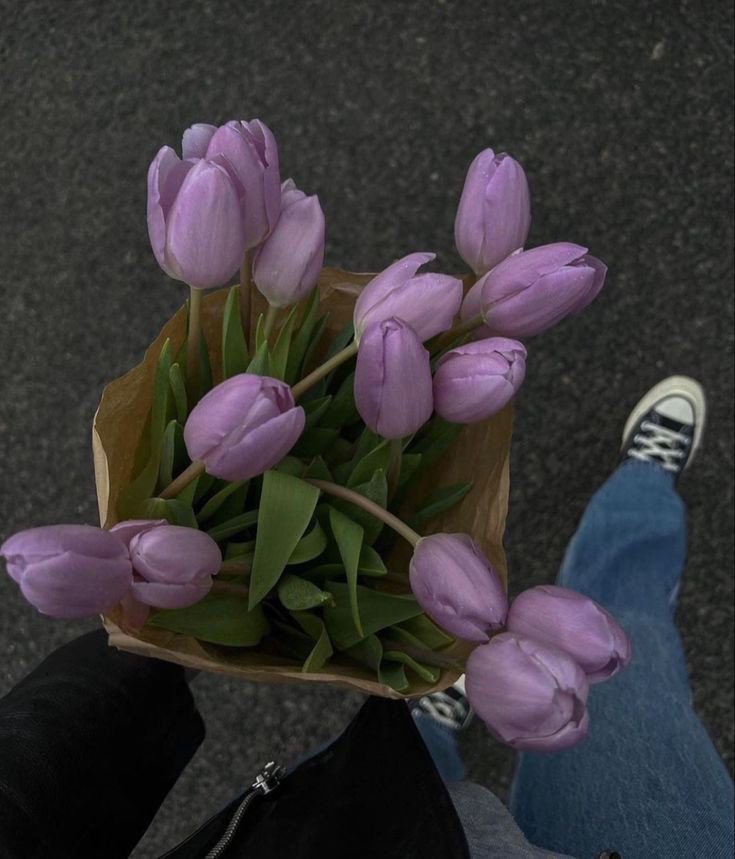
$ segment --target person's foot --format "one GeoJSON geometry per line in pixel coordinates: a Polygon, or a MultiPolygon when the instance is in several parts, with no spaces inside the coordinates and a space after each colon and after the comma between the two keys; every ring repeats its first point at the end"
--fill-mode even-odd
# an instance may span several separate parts
{"type": "Polygon", "coordinates": [[[682,376],[672,376],[660,382],[647,392],[632,411],[626,423],[623,434],[622,458],[655,463],[671,473],[677,478],[691,462],[700,443],[705,423],[706,401],[702,386],[693,379],[682,376]]]}
{"type": "Polygon", "coordinates": [[[435,719],[446,727],[456,731],[464,729],[472,720],[472,711],[465,691],[464,674],[452,686],[440,692],[431,693],[420,698],[413,708],[414,717],[435,719]]]}

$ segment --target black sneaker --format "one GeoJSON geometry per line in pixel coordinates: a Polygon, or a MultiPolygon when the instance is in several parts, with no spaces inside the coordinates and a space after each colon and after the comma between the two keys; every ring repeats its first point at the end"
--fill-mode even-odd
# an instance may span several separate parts
{"type": "Polygon", "coordinates": [[[468,700],[465,693],[465,678],[463,674],[452,686],[440,692],[431,693],[419,699],[412,709],[413,718],[432,718],[452,730],[459,731],[468,726],[472,719],[473,714],[468,700]]]}
{"type": "Polygon", "coordinates": [[[677,478],[691,462],[700,443],[705,423],[706,405],[704,392],[700,384],[691,378],[680,376],[672,376],[657,384],[640,400],[631,413],[626,423],[623,435],[622,460],[634,459],[658,464],[677,478]]]}

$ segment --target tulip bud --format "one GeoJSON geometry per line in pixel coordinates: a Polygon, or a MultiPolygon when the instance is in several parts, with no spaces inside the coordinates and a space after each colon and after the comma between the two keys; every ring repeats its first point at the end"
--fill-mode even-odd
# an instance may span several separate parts
{"type": "Polygon", "coordinates": [[[129,590],[132,582],[132,568],[126,547],[120,539],[108,532],[96,527],[85,525],[54,525],[29,529],[16,534],[0,545],[0,554],[5,558],[8,573],[19,586],[25,598],[42,613],[59,618],[85,618],[106,612],[122,599],[129,590]]]}
{"type": "Polygon", "coordinates": [[[580,312],[597,296],[604,284],[607,268],[600,260],[588,255],[585,247],[569,243],[556,243],[513,254],[489,272],[476,283],[464,299],[461,316],[464,321],[482,313],[489,333],[518,338],[536,335],[550,328],[567,316],[580,312]]]}
{"type": "Polygon", "coordinates": [[[438,363],[433,385],[435,409],[440,416],[449,421],[459,423],[469,423],[485,419],[501,410],[517,392],[525,377],[526,348],[518,341],[499,337],[480,340],[457,347],[444,355],[438,363]]]}
{"type": "Polygon", "coordinates": [[[218,128],[211,125],[197,124],[186,130],[183,137],[182,152],[184,158],[205,158],[209,160],[218,160],[223,157],[222,163],[244,191],[245,203],[243,228],[246,248],[251,248],[263,241],[273,228],[278,218],[281,199],[278,150],[274,136],[265,124],[256,119],[249,121],[231,121],[218,128]]]}
{"type": "Polygon", "coordinates": [[[467,264],[479,275],[486,273],[513,252],[524,245],[530,226],[530,198],[527,180],[523,169],[517,161],[505,153],[495,154],[492,149],[486,149],[475,158],[469,168],[457,212],[455,223],[455,242],[458,251],[467,264]]]}
{"type": "Polygon", "coordinates": [[[508,608],[507,598],[501,580],[492,566],[469,536],[464,534],[435,534],[419,539],[410,563],[409,576],[411,589],[425,613],[452,635],[467,641],[486,642],[490,631],[500,629],[504,624],[508,608]]]}
{"type": "Polygon", "coordinates": [[[317,196],[308,197],[295,186],[290,179],[283,184],[281,211],[276,226],[261,246],[256,250],[253,262],[253,277],[258,289],[273,307],[284,307],[294,304],[307,296],[316,285],[324,259],[325,237],[325,219],[317,196]]]}
{"type": "Polygon", "coordinates": [[[292,448],[304,428],[305,416],[302,408],[295,405],[291,389],[283,382],[273,378],[244,373],[234,376],[218,385],[205,395],[192,410],[185,425],[184,438],[190,459],[204,462],[207,473],[229,481],[245,480],[260,474],[278,463],[292,448]]]}
{"type": "Polygon", "coordinates": [[[241,195],[223,164],[201,160],[197,162],[181,161],[170,147],[163,147],[151,164],[148,174],[148,227],[151,244],[159,265],[172,277],[200,289],[221,286],[231,279],[240,266],[244,252],[243,223],[241,195]]]}
{"type": "Polygon", "coordinates": [[[585,673],[573,659],[563,652],[528,638],[509,633],[503,633],[473,651],[467,660],[465,687],[472,707],[495,737],[516,749],[540,752],[556,751],[575,745],[586,736],[589,720],[586,704],[589,688],[585,673]]]}
{"type": "Polygon", "coordinates": [[[531,588],[518,596],[511,606],[507,625],[510,632],[530,637],[538,641],[561,649],[574,659],[586,673],[590,684],[609,679],[629,664],[632,654],[630,642],[626,634],[613,617],[593,600],[577,592],[561,587],[549,585],[531,588]]]}
{"type": "Polygon", "coordinates": [[[130,541],[130,556],[135,574],[132,590],[133,596],[141,603],[164,609],[182,608],[198,602],[206,596],[212,585],[212,576],[217,574],[222,563],[222,555],[215,541],[205,533],[189,527],[164,525],[143,530],[130,541]]]}
{"type": "Polygon", "coordinates": [[[365,331],[358,351],[354,384],[355,399],[358,411],[368,427],[385,438],[400,438],[415,432],[432,416],[433,404],[430,357],[413,328],[402,320],[393,318],[371,324],[365,331]]]}
{"type": "Polygon", "coordinates": [[[422,342],[450,328],[462,302],[463,285],[458,279],[442,274],[427,273],[416,275],[417,270],[436,256],[431,253],[413,253],[395,262],[374,278],[364,287],[357,299],[354,311],[355,336],[358,341],[369,325],[394,317],[402,319],[413,328],[422,342]]]}

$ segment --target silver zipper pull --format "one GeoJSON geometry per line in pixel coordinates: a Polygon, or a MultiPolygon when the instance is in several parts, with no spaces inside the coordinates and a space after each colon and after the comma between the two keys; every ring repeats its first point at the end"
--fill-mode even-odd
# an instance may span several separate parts
{"type": "Polygon", "coordinates": [[[265,795],[269,794],[279,786],[281,778],[284,773],[284,768],[272,762],[268,762],[257,776],[251,787],[255,790],[265,795]]]}

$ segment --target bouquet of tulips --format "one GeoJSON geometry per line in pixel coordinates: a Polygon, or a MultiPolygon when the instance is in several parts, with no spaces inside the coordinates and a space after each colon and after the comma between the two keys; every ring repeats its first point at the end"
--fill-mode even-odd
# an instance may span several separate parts
{"type": "MultiPolygon", "coordinates": [[[[102,525],[53,525],[26,530],[6,540],[0,552],[25,597],[42,613],[67,619],[103,614],[114,644],[199,667],[237,671],[255,679],[326,679],[398,698],[446,687],[464,671],[471,704],[498,738],[519,748],[556,749],[576,743],[586,732],[588,684],[609,678],[628,662],[631,648],[618,624],[592,600],[558,587],[534,588],[507,604],[499,533],[495,564],[482,551],[484,521],[464,515],[479,533],[435,532],[437,517],[471,501],[472,480],[426,489],[426,472],[440,473],[451,446],[466,443],[465,424],[498,427],[480,438],[491,448],[509,440],[508,405],[524,380],[527,352],[522,342],[588,306],[604,285],[606,267],[578,244],[558,243],[524,251],[531,218],[525,171],[512,157],[485,149],[470,165],[454,226],[457,248],[474,273],[461,278],[419,269],[435,259],[432,253],[411,253],[371,277],[323,270],[325,219],[318,200],[281,178],[275,137],[263,123],[256,121],[193,126],[184,133],[182,159],[169,146],[160,149],[148,173],[148,226],[153,253],[165,273],[189,286],[189,301],[149,351],[148,363],[107,388],[97,416],[95,453],[102,525]],[[350,316],[337,329],[329,314],[339,308],[350,316]]],[[[489,450],[465,449],[462,454],[480,479],[489,450]]]]}

